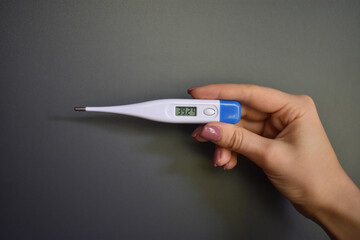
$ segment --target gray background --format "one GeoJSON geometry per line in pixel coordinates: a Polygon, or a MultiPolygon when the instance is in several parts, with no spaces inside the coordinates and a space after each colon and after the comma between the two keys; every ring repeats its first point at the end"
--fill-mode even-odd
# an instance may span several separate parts
{"type": "Polygon", "coordinates": [[[189,98],[185,91],[189,87],[211,83],[255,83],[298,94],[308,94],[314,98],[322,121],[342,165],[358,186],[360,184],[359,167],[360,73],[360,1],[53,1],[4,1],[0,1],[0,107],[1,111],[0,128],[1,239],[327,239],[325,232],[314,223],[298,214],[267,180],[262,171],[247,159],[239,158],[239,165],[230,172],[211,167],[213,145],[198,143],[190,137],[194,125],[171,125],[127,117],[102,114],[73,112],[74,105],[103,105],[124,104],[160,98],[189,98]]]}

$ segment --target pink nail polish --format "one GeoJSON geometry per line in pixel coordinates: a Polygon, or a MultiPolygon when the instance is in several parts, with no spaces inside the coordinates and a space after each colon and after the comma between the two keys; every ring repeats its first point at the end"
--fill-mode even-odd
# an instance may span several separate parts
{"type": "Polygon", "coordinates": [[[203,138],[210,141],[219,141],[221,137],[221,129],[216,126],[205,126],[199,135],[203,138]]]}
{"type": "Polygon", "coordinates": [[[213,161],[214,163],[214,167],[217,167],[219,162],[220,162],[220,150],[216,148],[215,152],[214,153],[214,157],[213,161]]]}
{"type": "Polygon", "coordinates": [[[200,126],[196,128],[193,132],[191,136],[194,138],[198,136],[201,128],[201,126],[200,126]]]}

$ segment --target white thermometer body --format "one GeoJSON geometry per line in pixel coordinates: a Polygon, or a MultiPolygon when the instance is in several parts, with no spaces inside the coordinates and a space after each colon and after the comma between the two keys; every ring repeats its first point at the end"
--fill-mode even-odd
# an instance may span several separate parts
{"type": "Polygon", "coordinates": [[[236,123],[240,120],[241,112],[241,107],[239,103],[235,101],[219,100],[186,99],[162,99],[158,100],[154,100],[140,103],[125,105],[97,107],[76,107],[75,111],[101,112],[112,113],[132,116],[161,122],[174,123],[188,123],[192,124],[201,123],[206,123],[216,121],[231,123],[236,123]]]}

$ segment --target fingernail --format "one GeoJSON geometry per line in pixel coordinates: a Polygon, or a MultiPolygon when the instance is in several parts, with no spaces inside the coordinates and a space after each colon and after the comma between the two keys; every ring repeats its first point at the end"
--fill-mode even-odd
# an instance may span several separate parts
{"type": "Polygon", "coordinates": [[[191,136],[194,138],[198,136],[199,132],[200,132],[201,126],[200,126],[196,128],[193,132],[191,136]]]}
{"type": "Polygon", "coordinates": [[[215,126],[205,126],[200,134],[201,137],[207,140],[212,141],[216,141],[220,140],[221,136],[221,132],[220,128],[219,128],[215,126]]]}
{"type": "Polygon", "coordinates": [[[217,167],[219,162],[220,162],[220,152],[218,148],[217,147],[214,153],[214,157],[213,161],[214,163],[214,167],[217,167]]]}
{"type": "Polygon", "coordinates": [[[195,131],[194,131],[191,136],[194,138],[199,134],[195,131]]]}
{"type": "Polygon", "coordinates": [[[199,88],[197,87],[192,87],[188,89],[187,92],[188,94],[192,94],[191,93],[195,88],[199,88]]]}

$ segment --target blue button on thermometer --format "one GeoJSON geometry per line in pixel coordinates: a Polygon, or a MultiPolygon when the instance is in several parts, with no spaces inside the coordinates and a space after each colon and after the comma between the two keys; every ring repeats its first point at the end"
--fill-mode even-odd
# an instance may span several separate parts
{"type": "Polygon", "coordinates": [[[235,124],[240,121],[241,115],[241,107],[239,103],[235,101],[223,100],[184,99],[159,99],[161,100],[156,100],[133,104],[116,106],[94,107],[74,107],[75,111],[102,112],[120,114],[143,118],[155,121],[171,123],[206,123],[216,121],[235,124]]]}

